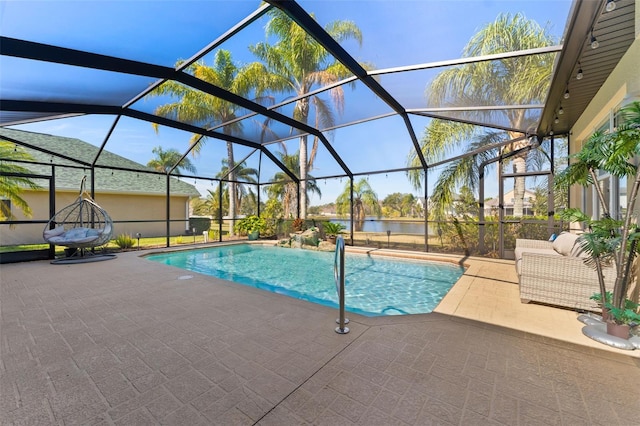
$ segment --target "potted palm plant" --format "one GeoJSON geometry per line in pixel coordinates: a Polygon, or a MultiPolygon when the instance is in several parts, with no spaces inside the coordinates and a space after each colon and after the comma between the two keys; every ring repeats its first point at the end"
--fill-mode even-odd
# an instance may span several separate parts
{"type": "Polygon", "coordinates": [[[328,241],[334,244],[336,243],[337,235],[341,233],[346,227],[340,223],[332,222],[323,222],[323,227],[326,237],[328,241]]]}
{"type": "Polygon", "coordinates": [[[608,309],[610,316],[609,323],[633,326],[640,323],[637,301],[628,299],[628,292],[633,279],[632,267],[638,252],[638,242],[640,234],[635,208],[640,186],[640,169],[634,160],[640,155],[640,102],[634,102],[620,111],[624,123],[613,132],[597,132],[589,138],[579,153],[573,156],[574,160],[556,179],[557,185],[569,185],[578,184],[595,188],[602,211],[602,217],[593,220],[578,209],[567,209],[562,215],[564,219],[586,223],[586,231],[579,239],[582,250],[590,255],[584,260],[596,270],[600,286],[600,295],[608,295],[604,283],[602,266],[606,264],[615,264],[616,276],[610,299],[606,296],[600,305],[608,309]],[[621,219],[611,217],[603,190],[599,184],[597,176],[600,171],[606,172],[619,179],[631,179],[628,187],[626,212],[621,219]]]}

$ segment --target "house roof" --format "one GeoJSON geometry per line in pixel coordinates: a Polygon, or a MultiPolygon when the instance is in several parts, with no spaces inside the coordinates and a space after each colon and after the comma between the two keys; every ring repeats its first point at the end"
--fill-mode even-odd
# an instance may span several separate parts
{"type": "MultiPolygon", "coordinates": [[[[166,177],[158,173],[153,169],[105,150],[100,153],[100,148],[76,138],[63,137],[11,129],[1,128],[0,133],[0,138],[12,142],[19,143],[33,158],[34,163],[23,165],[35,174],[51,175],[53,164],[55,164],[55,182],[57,190],[78,190],[83,176],[90,173],[92,163],[99,157],[95,171],[96,192],[109,193],[166,194],[166,177]],[[145,173],[138,173],[130,170],[138,170],[145,173]]],[[[171,177],[170,188],[173,195],[193,196],[198,197],[201,193],[192,185],[176,178],[171,177]]]]}
{"type": "MultiPolygon", "coordinates": [[[[510,190],[504,194],[504,206],[513,206],[513,196],[514,190],[510,190]]],[[[499,198],[495,197],[491,199],[484,202],[485,209],[490,208],[497,208],[499,205],[499,198]]],[[[525,189],[525,199],[524,204],[530,206],[531,202],[527,198],[531,200],[535,200],[535,192],[527,189],[525,189]]]]}

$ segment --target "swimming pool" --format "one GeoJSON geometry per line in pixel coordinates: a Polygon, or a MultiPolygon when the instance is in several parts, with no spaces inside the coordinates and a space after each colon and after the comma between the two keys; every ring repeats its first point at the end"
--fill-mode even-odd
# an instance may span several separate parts
{"type": "MultiPolygon", "coordinates": [[[[246,244],[224,246],[150,255],[146,259],[165,264],[324,305],[339,308],[333,272],[334,253],[246,244]]],[[[345,253],[345,310],[368,316],[397,315],[427,313],[433,310],[463,273],[463,268],[449,263],[418,261],[350,253],[345,253]]]]}

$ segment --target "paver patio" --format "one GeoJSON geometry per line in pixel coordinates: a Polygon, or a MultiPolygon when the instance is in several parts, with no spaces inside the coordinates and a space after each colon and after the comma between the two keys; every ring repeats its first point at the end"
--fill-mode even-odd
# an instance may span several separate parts
{"type": "MultiPolygon", "coordinates": [[[[513,295],[500,296],[499,289],[514,289],[509,262],[467,259],[471,267],[439,307],[440,313],[409,316],[368,318],[350,314],[350,334],[335,334],[336,310],[139,259],[139,252],[127,252],[110,261],[75,265],[52,265],[47,262],[1,265],[1,303],[0,424],[63,425],[73,424],[126,425],[303,425],[397,425],[456,424],[534,425],[640,424],[640,359],[636,353],[605,350],[576,341],[557,340],[541,331],[549,314],[575,321],[575,313],[542,306],[523,305],[529,316],[509,313],[501,297],[516,305],[513,295]],[[473,309],[475,305],[490,306],[489,310],[473,309]],[[532,330],[520,328],[529,321],[532,330]]],[[[578,332],[580,326],[568,323],[555,326],[578,332]]]]}

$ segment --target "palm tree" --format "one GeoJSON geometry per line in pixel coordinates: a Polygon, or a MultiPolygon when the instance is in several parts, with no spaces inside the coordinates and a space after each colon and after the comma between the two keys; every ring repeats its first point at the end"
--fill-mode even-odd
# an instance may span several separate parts
{"type": "MultiPolygon", "coordinates": [[[[148,96],[159,96],[168,95],[179,98],[177,101],[156,107],[155,114],[191,124],[195,124],[210,128],[237,118],[237,113],[240,107],[234,104],[171,80],[164,83],[148,96]]],[[[209,66],[200,61],[188,66],[188,72],[200,79],[241,96],[246,97],[252,93],[259,97],[265,87],[270,83],[265,79],[269,78],[262,64],[254,63],[244,66],[237,66],[232,59],[231,53],[225,50],[219,50],[215,53],[213,66],[209,66]]],[[[235,206],[237,205],[235,185],[235,171],[229,174],[230,185],[233,189],[229,191],[230,218],[236,217],[235,206]]],[[[242,126],[240,122],[233,122],[223,126],[222,132],[229,135],[242,132],[242,126]]],[[[189,142],[194,146],[193,154],[197,155],[206,139],[195,133],[189,142]]],[[[227,158],[228,164],[235,164],[233,148],[233,143],[227,141],[227,158]]],[[[233,225],[230,232],[233,236],[233,225]]],[[[153,124],[157,131],[158,126],[153,124]]],[[[176,65],[181,65],[181,60],[176,65]]]]}
{"type": "MultiPolygon", "coordinates": [[[[350,71],[334,58],[317,42],[283,12],[274,8],[269,12],[270,20],[266,26],[266,37],[276,36],[278,40],[274,45],[264,41],[248,48],[263,62],[273,77],[271,89],[277,92],[290,94],[292,91],[296,97],[307,95],[314,88],[331,84],[351,75],[350,71]]],[[[317,95],[302,98],[295,103],[293,118],[308,125],[312,105],[315,118],[315,127],[332,127],[334,120],[331,104],[341,113],[343,109],[344,99],[343,87],[339,86],[329,90],[330,103],[317,95]]],[[[299,157],[301,218],[306,218],[308,174],[312,169],[318,146],[318,138],[314,137],[311,151],[308,155],[307,134],[300,137],[299,157]]],[[[325,30],[338,42],[354,38],[361,45],[362,35],[360,30],[352,21],[334,21],[325,26],[325,30]]]]}
{"type": "MultiPolygon", "coordinates": [[[[491,104],[525,104],[545,100],[553,65],[553,55],[532,55],[522,57],[460,65],[441,72],[426,89],[429,105],[440,106],[472,104],[482,106],[482,99],[491,99],[491,104]]],[[[487,25],[474,35],[464,49],[463,56],[472,57],[550,46],[554,41],[545,28],[540,27],[535,21],[526,19],[523,14],[500,14],[494,22],[487,25]]],[[[459,147],[467,148],[478,147],[484,141],[496,141],[496,133],[482,133],[477,127],[467,124],[438,120],[433,120],[427,128],[421,141],[421,148],[427,162],[435,162],[459,147]],[[469,145],[469,140],[476,142],[469,145]]],[[[432,199],[438,211],[443,212],[447,203],[451,200],[456,187],[465,184],[472,188],[477,187],[478,174],[470,174],[473,160],[466,158],[448,166],[446,175],[439,177],[432,199]]],[[[527,128],[531,121],[531,116],[523,109],[512,109],[493,113],[496,119],[507,120],[512,128],[518,129],[527,128]]],[[[522,216],[525,178],[518,177],[514,184],[515,199],[514,214],[522,216]]],[[[515,172],[523,174],[526,170],[526,153],[512,156],[515,172]]],[[[465,118],[472,120],[486,119],[487,111],[469,111],[465,118]]],[[[417,189],[422,185],[421,171],[410,172],[409,178],[417,189]]],[[[528,141],[524,140],[507,145],[503,151],[515,151],[527,145],[528,141]]],[[[409,155],[409,166],[419,166],[419,160],[415,152],[409,155]]],[[[522,134],[515,132],[509,132],[499,138],[513,140],[522,134]]]]}
{"type": "Polygon", "coordinates": [[[16,219],[11,210],[11,205],[18,207],[26,217],[32,217],[32,211],[28,204],[21,196],[22,191],[26,188],[34,190],[41,188],[34,181],[28,178],[17,176],[7,176],[6,173],[17,174],[27,174],[32,172],[26,168],[11,162],[14,161],[28,161],[34,159],[25,150],[12,143],[4,141],[0,141],[0,176],[0,197],[9,200],[10,203],[0,202],[0,219],[5,220],[14,220],[16,219]]]}
{"type": "MultiPolygon", "coordinates": [[[[355,231],[361,231],[363,227],[365,218],[368,210],[379,218],[382,214],[382,212],[377,195],[373,190],[366,179],[364,178],[353,185],[353,206],[354,214],[353,218],[355,227],[355,231]]],[[[348,181],[342,194],[340,194],[336,200],[336,211],[339,216],[345,216],[349,213],[351,194],[351,183],[348,181]]]]}
{"type": "Polygon", "coordinates": [[[159,146],[152,149],[152,152],[156,157],[151,160],[146,165],[153,168],[157,171],[168,173],[176,164],[175,169],[179,174],[182,169],[195,173],[196,169],[188,157],[181,160],[182,155],[177,149],[171,149],[164,151],[161,146],[159,146]]]}
{"type": "MultiPolygon", "coordinates": [[[[290,177],[283,172],[276,172],[271,181],[277,182],[272,184],[264,189],[269,199],[276,199],[280,201],[283,207],[284,213],[284,217],[290,217],[292,214],[296,205],[298,193],[296,183],[292,181],[290,177]]],[[[299,160],[299,154],[289,155],[285,153],[278,153],[281,161],[285,166],[295,174],[299,173],[299,168],[301,163],[299,160]]],[[[307,174],[307,182],[306,189],[307,193],[314,193],[321,197],[321,190],[317,185],[314,177],[307,174]]],[[[308,202],[308,197],[305,197],[305,202],[308,202]]]]}
{"type": "MultiPolygon", "coordinates": [[[[240,211],[243,198],[248,195],[254,202],[256,198],[255,193],[252,189],[254,185],[246,185],[242,182],[257,184],[258,173],[257,169],[245,167],[246,163],[245,162],[238,164],[238,162],[232,171],[238,181],[233,184],[235,185],[229,185],[229,189],[235,187],[236,193],[235,197],[228,196],[229,200],[235,198],[236,202],[235,211],[240,211]]],[[[223,159],[221,171],[215,177],[222,177],[231,175],[228,165],[229,164],[227,159],[223,159]]],[[[223,184],[223,191],[227,192],[226,185],[223,184]]]]}

